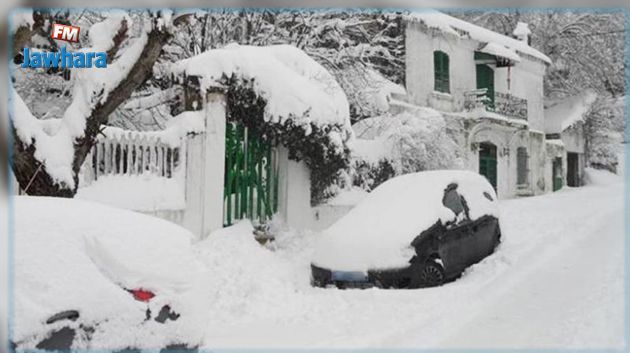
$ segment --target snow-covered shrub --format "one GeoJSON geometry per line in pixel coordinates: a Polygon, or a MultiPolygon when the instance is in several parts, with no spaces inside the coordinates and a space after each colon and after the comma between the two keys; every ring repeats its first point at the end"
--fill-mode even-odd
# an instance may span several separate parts
{"type": "Polygon", "coordinates": [[[357,186],[364,190],[371,190],[396,175],[396,172],[388,159],[384,158],[375,163],[364,160],[354,160],[352,164],[351,182],[353,186],[357,186]]]}
{"type": "Polygon", "coordinates": [[[357,138],[353,145],[353,170],[350,172],[354,185],[370,189],[374,188],[387,179],[393,176],[427,170],[444,169],[455,169],[463,167],[458,145],[448,132],[444,118],[439,112],[431,109],[419,107],[411,111],[406,111],[395,115],[389,114],[362,120],[352,126],[357,138]]]}
{"type": "Polygon", "coordinates": [[[356,122],[366,118],[382,115],[387,113],[390,108],[390,101],[393,95],[397,94],[402,95],[406,94],[405,88],[389,80],[368,65],[358,62],[344,66],[343,69],[334,69],[330,70],[335,77],[346,94],[349,104],[351,121],[356,122]]]}
{"type": "Polygon", "coordinates": [[[621,142],[624,129],[624,97],[614,99],[608,98],[600,98],[592,105],[591,110],[587,113],[585,123],[586,147],[587,151],[588,165],[597,169],[604,169],[613,172],[617,172],[619,148],[621,142]]]}

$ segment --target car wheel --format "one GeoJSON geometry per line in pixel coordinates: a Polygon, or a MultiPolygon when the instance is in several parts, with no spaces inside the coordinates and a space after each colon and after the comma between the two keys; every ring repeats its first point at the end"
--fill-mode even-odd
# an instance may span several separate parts
{"type": "Polygon", "coordinates": [[[430,287],[439,286],[444,283],[446,278],[444,268],[438,263],[434,260],[428,260],[425,264],[420,273],[420,279],[424,286],[430,287]]]}

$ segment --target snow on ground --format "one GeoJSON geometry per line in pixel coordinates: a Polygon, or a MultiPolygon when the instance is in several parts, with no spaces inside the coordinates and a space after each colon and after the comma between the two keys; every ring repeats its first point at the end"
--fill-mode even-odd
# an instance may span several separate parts
{"type": "Polygon", "coordinates": [[[605,170],[601,170],[590,168],[585,168],[585,175],[584,179],[586,184],[595,185],[606,185],[618,183],[623,182],[623,177],[609,172],[605,170]]]}
{"type": "Polygon", "coordinates": [[[362,201],[369,193],[363,189],[359,187],[352,187],[349,189],[345,189],[341,191],[336,195],[325,203],[328,205],[335,206],[352,206],[356,205],[362,201]]]}
{"type": "Polygon", "coordinates": [[[143,174],[141,175],[108,175],[102,176],[87,186],[79,188],[75,197],[79,199],[95,201],[117,207],[137,211],[142,211],[149,212],[159,210],[180,210],[185,208],[185,196],[184,187],[174,178],[170,178],[162,177],[150,174],[143,174]]]}
{"type": "Polygon", "coordinates": [[[246,223],[214,233],[199,245],[197,250],[202,259],[212,270],[208,279],[215,290],[208,295],[210,315],[205,338],[206,348],[298,348],[468,347],[501,348],[515,347],[532,348],[620,348],[623,344],[624,321],[623,252],[623,183],[610,180],[575,189],[568,188],[552,194],[500,202],[503,242],[495,254],[467,270],[462,279],[438,288],[411,290],[347,290],[312,288],[309,284],[309,263],[318,234],[288,232],[279,234],[276,241],[266,248],[255,242],[246,223]]]}

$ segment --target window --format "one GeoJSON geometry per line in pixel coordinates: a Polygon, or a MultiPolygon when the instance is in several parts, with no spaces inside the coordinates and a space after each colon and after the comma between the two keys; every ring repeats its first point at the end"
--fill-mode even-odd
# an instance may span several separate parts
{"type": "Polygon", "coordinates": [[[524,147],[518,147],[517,150],[517,185],[527,185],[528,183],[527,179],[528,173],[528,158],[527,149],[524,147]]]}
{"type": "Polygon", "coordinates": [[[449,56],[445,52],[439,51],[434,51],[434,90],[438,92],[450,93],[449,76],[449,56]]]}

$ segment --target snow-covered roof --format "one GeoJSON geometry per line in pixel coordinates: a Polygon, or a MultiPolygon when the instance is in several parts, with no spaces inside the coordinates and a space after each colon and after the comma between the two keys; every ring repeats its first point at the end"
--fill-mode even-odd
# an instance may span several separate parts
{"type": "Polygon", "coordinates": [[[480,52],[486,53],[495,56],[505,58],[511,60],[515,62],[519,62],[522,60],[515,51],[504,46],[493,42],[489,42],[479,49],[480,52]]]}
{"type": "Polygon", "coordinates": [[[545,109],[545,133],[550,134],[556,134],[562,132],[577,122],[582,120],[585,114],[594,102],[597,96],[593,91],[586,91],[581,94],[567,98],[545,109]]]}
{"type": "Polygon", "coordinates": [[[266,100],[265,121],[283,123],[287,119],[292,119],[296,123],[312,123],[318,126],[332,124],[350,127],[349,106],[344,92],[333,76],[322,66],[297,47],[289,45],[257,46],[243,46],[236,44],[231,44],[221,49],[213,49],[191,58],[175,63],[172,70],[177,75],[201,76],[201,89],[224,85],[225,78],[235,76],[240,79],[254,80],[254,88],[257,94],[266,100]]]}
{"type": "Polygon", "coordinates": [[[471,39],[484,43],[494,43],[499,46],[537,58],[548,64],[552,63],[550,58],[544,54],[530,46],[526,42],[515,39],[484,28],[437,11],[433,10],[424,10],[421,12],[412,12],[407,17],[412,21],[420,21],[430,28],[435,28],[441,31],[460,37],[462,32],[471,39]]]}
{"type": "Polygon", "coordinates": [[[313,263],[334,270],[361,271],[406,266],[414,253],[411,243],[414,238],[439,220],[443,222],[455,219],[456,215],[442,203],[445,188],[451,183],[458,183],[457,192],[464,197],[470,209],[470,218],[475,219],[484,215],[497,215],[496,202],[490,200],[483,195],[485,191],[496,201],[496,195],[492,187],[484,177],[471,171],[453,170],[439,170],[408,174],[390,179],[369,193],[366,198],[346,215],[324,231],[316,247],[313,263]]]}

